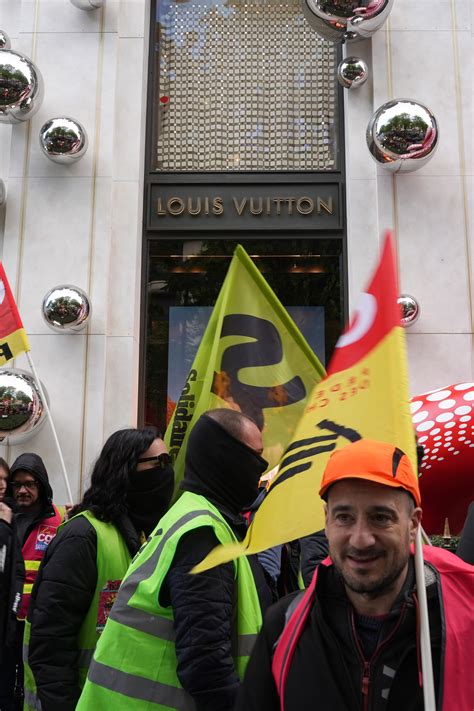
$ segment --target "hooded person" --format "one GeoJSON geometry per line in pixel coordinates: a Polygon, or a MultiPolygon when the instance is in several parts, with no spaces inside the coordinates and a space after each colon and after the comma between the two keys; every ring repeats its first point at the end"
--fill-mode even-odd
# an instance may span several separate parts
{"type": "Polygon", "coordinates": [[[241,540],[246,534],[246,522],[241,513],[257,497],[259,480],[268,465],[261,455],[263,448],[261,432],[251,419],[231,409],[216,409],[201,415],[191,431],[187,446],[181,496],[159,523],[148,543],[134,560],[122,585],[89,669],[88,677],[77,710],[113,708],[117,711],[151,709],[195,709],[199,711],[228,711],[232,709],[253,643],[262,623],[262,613],[271,601],[271,593],[256,557],[243,558],[196,575],[190,575],[190,570],[216,546],[241,540]]]}
{"type": "Polygon", "coordinates": [[[14,514],[12,522],[21,550],[25,569],[24,582],[18,611],[13,643],[9,654],[3,659],[1,676],[2,680],[2,711],[10,711],[16,703],[20,703],[23,695],[23,671],[22,650],[25,619],[29,608],[31,592],[42,559],[49,544],[53,539],[64,517],[64,507],[57,507],[53,502],[53,493],[46,468],[41,457],[34,453],[23,453],[16,458],[10,470],[6,494],[7,499],[11,501],[14,514]]]}
{"type": "Polygon", "coordinates": [[[16,534],[16,525],[14,513],[14,502],[6,497],[9,469],[7,462],[0,456],[0,709],[11,707],[15,678],[15,666],[11,662],[15,652],[15,646],[19,623],[17,617],[19,611],[25,576],[24,562],[22,557],[20,543],[16,534]]]}
{"type": "Polygon", "coordinates": [[[174,474],[166,447],[154,428],[118,430],[108,438],[93,468],[90,485],[79,504],[74,507],[45,554],[32,594],[25,634],[25,655],[28,659],[25,669],[25,709],[73,711],[76,706],[98,638],[104,626],[119,586],[132,558],[169,506],[174,486],[174,474]]]}

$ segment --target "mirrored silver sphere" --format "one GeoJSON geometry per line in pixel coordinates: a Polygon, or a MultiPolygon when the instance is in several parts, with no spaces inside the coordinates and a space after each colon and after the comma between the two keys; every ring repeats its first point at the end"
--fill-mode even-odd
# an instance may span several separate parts
{"type": "Polygon", "coordinates": [[[437,122],[432,112],[425,106],[411,99],[398,99],[383,104],[374,114],[368,125],[366,134],[367,144],[370,152],[375,161],[388,171],[395,172],[412,172],[424,166],[433,156],[439,142],[439,130],[437,122]]]}
{"type": "Polygon", "coordinates": [[[44,94],[43,81],[40,71],[32,61],[20,53],[9,49],[0,51],[0,123],[13,124],[28,120],[37,112],[41,105],[44,94]]]}
{"type": "Polygon", "coordinates": [[[401,313],[401,325],[405,327],[413,325],[417,320],[420,314],[419,304],[412,296],[406,295],[401,295],[397,300],[401,313]]]}
{"type": "Polygon", "coordinates": [[[10,39],[6,33],[6,32],[0,29],[0,50],[9,49],[11,48],[11,43],[10,39]]]}
{"type": "Polygon", "coordinates": [[[72,4],[79,9],[87,11],[97,9],[103,6],[103,0],[71,0],[72,4]]]}
{"type": "Polygon", "coordinates": [[[43,299],[42,308],[43,317],[48,326],[57,332],[64,333],[71,333],[79,331],[84,328],[91,313],[91,307],[89,299],[86,293],[78,287],[69,285],[61,285],[55,287],[49,291],[43,299]]]}
{"type": "Polygon", "coordinates": [[[358,57],[351,56],[344,59],[339,63],[337,71],[337,78],[340,85],[348,89],[355,89],[363,85],[367,81],[368,75],[368,67],[364,60],[358,57]]]}
{"type": "Polygon", "coordinates": [[[79,122],[74,119],[66,117],[51,118],[41,127],[39,135],[40,145],[44,154],[51,160],[57,163],[64,164],[70,164],[79,160],[85,155],[88,145],[88,139],[87,134],[84,128],[79,122]]]}
{"type": "Polygon", "coordinates": [[[18,444],[27,440],[39,431],[45,420],[44,404],[34,377],[28,372],[20,369],[2,367],[0,371],[0,440],[2,444],[11,443],[18,444]]]}
{"type": "Polygon", "coordinates": [[[303,13],[310,24],[317,32],[327,39],[334,42],[366,38],[372,36],[384,23],[391,11],[394,0],[302,0],[303,13]]]}

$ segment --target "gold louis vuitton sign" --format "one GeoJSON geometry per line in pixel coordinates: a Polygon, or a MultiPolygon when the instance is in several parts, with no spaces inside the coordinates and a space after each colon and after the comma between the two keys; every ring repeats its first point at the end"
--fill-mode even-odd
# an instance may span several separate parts
{"type": "MultiPolygon", "coordinates": [[[[310,215],[314,213],[332,215],[334,210],[332,196],[325,199],[318,196],[314,198],[308,196],[296,197],[246,197],[239,198],[232,195],[230,205],[236,216],[240,217],[245,214],[258,215],[280,215],[284,214],[290,216],[294,214],[305,215],[310,215]]],[[[161,197],[157,197],[157,209],[156,214],[160,217],[187,214],[192,216],[207,215],[214,215],[219,216],[224,214],[225,210],[224,202],[222,196],[210,197],[186,197],[172,196],[166,200],[161,197]]]]}
{"type": "Polygon", "coordinates": [[[342,230],[341,187],[339,182],[330,183],[302,184],[285,182],[276,184],[223,184],[219,185],[203,184],[166,184],[154,183],[149,186],[148,229],[161,231],[202,230],[289,230],[342,230]]]}

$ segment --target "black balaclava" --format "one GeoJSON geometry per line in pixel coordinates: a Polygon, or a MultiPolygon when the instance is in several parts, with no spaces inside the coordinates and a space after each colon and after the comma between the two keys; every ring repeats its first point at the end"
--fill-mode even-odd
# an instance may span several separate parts
{"type": "Polygon", "coordinates": [[[147,537],[153,530],[160,519],[168,511],[174,488],[174,470],[170,463],[165,468],[155,467],[140,471],[137,471],[130,475],[130,480],[127,498],[129,510],[129,516],[138,532],[143,531],[147,537]]]}
{"type": "Polygon", "coordinates": [[[249,447],[229,434],[218,422],[206,415],[202,415],[195,424],[189,436],[186,452],[184,478],[179,488],[207,497],[218,504],[223,504],[230,512],[237,514],[252,504],[258,494],[258,481],[268,465],[266,461],[249,447]]]}

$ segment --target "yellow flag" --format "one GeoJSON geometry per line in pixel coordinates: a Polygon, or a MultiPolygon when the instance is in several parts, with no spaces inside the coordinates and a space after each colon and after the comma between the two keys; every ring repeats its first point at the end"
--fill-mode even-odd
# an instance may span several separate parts
{"type": "Polygon", "coordinates": [[[402,449],[410,458],[416,472],[416,446],[409,405],[408,376],[404,334],[397,302],[398,292],[396,265],[391,237],[388,233],[379,264],[367,290],[363,293],[359,307],[349,327],[339,339],[325,379],[314,388],[291,442],[282,458],[279,472],[248,530],[245,540],[240,544],[216,547],[192,572],[200,572],[244,554],[256,553],[270,547],[308,535],[324,527],[323,505],[318,495],[321,478],[331,452],[361,438],[367,438],[387,442],[402,449]]]}
{"type": "Polygon", "coordinates": [[[187,439],[194,423],[202,413],[214,408],[228,407],[242,412],[252,418],[262,431],[264,447],[263,455],[271,468],[278,463],[298,423],[313,387],[326,374],[323,367],[286,310],[240,244],[235,252],[197,353],[165,435],[165,440],[174,463],[176,486],[182,479],[187,439]]]}

